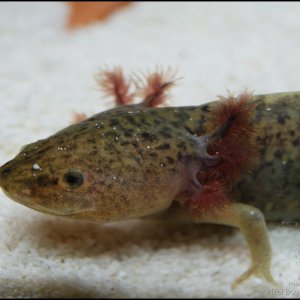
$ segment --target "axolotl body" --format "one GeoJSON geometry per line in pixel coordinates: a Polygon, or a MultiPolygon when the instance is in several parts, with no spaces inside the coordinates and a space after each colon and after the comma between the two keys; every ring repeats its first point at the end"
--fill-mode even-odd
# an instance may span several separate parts
{"type": "Polygon", "coordinates": [[[252,275],[263,277],[271,283],[275,283],[270,271],[271,259],[271,249],[264,219],[278,221],[288,217],[300,218],[300,203],[297,199],[300,185],[300,153],[299,149],[300,103],[300,92],[253,96],[245,93],[239,96],[193,107],[154,107],[163,102],[167,91],[173,84],[173,80],[166,80],[162,73],[157,72],[150,75],[142,91],[143,103],[131,104],[133,95],[129,93],[129,86],[120,69],[105,72],[99,80],[107,93],[115,96],[117,107],[90,117],[66,128],[47,138],[25,146],[15,158],[0,168],[0,185],[4,192],[15,201],[41,212],[85,221],[108,222],[138,218],[160,218],[168,220],[223,224],[240,228],[250,248],[252,262],[249,269],[234,282],[234,287],[252,275]]]}

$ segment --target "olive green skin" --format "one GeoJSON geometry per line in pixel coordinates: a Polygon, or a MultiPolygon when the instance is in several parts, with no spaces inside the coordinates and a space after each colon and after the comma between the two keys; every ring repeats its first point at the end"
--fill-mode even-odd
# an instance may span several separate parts
{"type": "Polygon", "coordinates": [[[235,201],[247,203],[258,208],[264,213],[266,220],[275,221],[282,221],[286,219],[300,219],[300,203],[299,199],[300,191],[300,92],[293,92],[289,93],[283,93],[257,96],[253,97],[256,107],[253,121],[258,134],[256,140],[256,144],[259,155],[258,161],[255,167],[249,173],[245,174],[235,186],[233,192],[233,197],[235,201]]]}
{"type": "MultiPolygon", "coordinates": [[[[42,212],[79,219],[95,221],[113,221],[148,216],[166,210],[174,201],[187,202],[194,187],[191,184],[191,173],[195,172],[195,161],[200,155],[197,137],[206,134],[204,129],[207,116],[210,112],[209,104],[199,106],[185,107],[148,108],[137,105],[122,106],[93,116],[78,124],[72,125],[49,137],[27,146],[12,160],[0,168],[0,185],[7,195],[18,202],[42,212]],[[81,186],[71,187],[65,180],[65,174],[75,170],[83,175],[84,182],[81,186]]],[[[300,179],[299,175],[300,167],[299,135],[300,117],[300,92],[253,96],[250,100],[256,104],[253,121],[258,134],[255,142],[259,153],[259,157],[256,166],[241,178],[232,189],[232,201],[243,202],[261,209],[267,220],[280,220],[287,217],[300,218],[300,203],[297,198],[299,193],[300,179]]]]}

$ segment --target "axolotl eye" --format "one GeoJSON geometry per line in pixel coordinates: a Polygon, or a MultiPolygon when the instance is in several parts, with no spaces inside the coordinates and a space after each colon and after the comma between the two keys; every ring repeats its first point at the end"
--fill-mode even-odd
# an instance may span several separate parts
{"type": "Polygon", "coordinates": [[[83,174],[77,171],[70,171],[66,173],[65,173],[63,178],[64,182],[66,182],[70,187],[75,188],[80,186],[84,183],[84,179],[83,174]]]}

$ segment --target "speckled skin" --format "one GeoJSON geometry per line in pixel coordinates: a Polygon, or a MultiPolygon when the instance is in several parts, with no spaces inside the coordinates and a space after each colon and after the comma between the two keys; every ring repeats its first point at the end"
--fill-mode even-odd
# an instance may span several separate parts
{"type": "Polygon", "coordinates": [[[199,115],[197,107],[184,108],[146,108],[134,105],[120,107],[95,115],[80,124],[72,125],[48,138],[26,146],[16,157],[1,168],[1,185],[4,191],[11,197],[22,203],[35,209],[54,214],[65,215],[88,220],[109,221],[126,219],[148,215],[163,210],[169,206],[179,192],[183,192],[189,185],[186,181],[186,165],[183,161],[183,157],[193,157],[198,155],[197,140],[184,127],[194,131],[199,130],[205,116],[199,115]],[[83,185],[74,189],[69,187],[63,180],[63,175],[70,170],[78,170],[84,174],[85,181],[83,185]],[[41,168],[37,170],[33,168],[35,164],[41,168]]]}
{"type": "MultiPolygon", "coordinates": [[[[72,125],[48,138],[26,146],[14,159],[1,167],[1,186],[9,196],[26,205],[45,212],[90,220],[111,221],[146,216],[167,209],[179,194],[181,199],[190,195],[188,191],[191,186],[189,176],[193,157],[199,156],[198,143],[193,135],[203,135],[209,104],[196,107],[182,107],[148,108],[137,105],[122,106],[93,116],[78,124],[72,125]],[[77,188],[70,188],[63,180],[63,175],[69,170],[77,170],[83,173],[85,178],[84,184],[77,188]],[[184,156],[191,158],[183,162],[184,156]],[[34,170],[35,163],[40,169],[34,170]]],[[[278,220],[288,217],[300,218],[300,203],[297,198],[300,187],[299,180],[300,162],[299,139],[300,93],[284,93],[268,95],[254,96],[250,99],[256,103],[256,107],[253,120],[259,133],[256,142],[260,155],[258,166],[243,177],[233,189],[233,201],[243,202],[261,208],[267,219],[278,220]]]]}
{"type": "Polygon", "coordinates": [[[258,134],[255,142],[259,155],[256,166],[249,172],[243,175],[230,192],[232,202],[221,210],[211,214],[199,211],[195,216],[185,211],[185,204],[191,196],[202,192],[201,186],[196,178],[198,171],[216,162],[206,152],[207,142],[213,133],[205,132],[207,117],[211,112],[209,104],[193,107],[178,107],[156,108],[146,107],[141,104],[121,106],[93,116],[78,124],[72,125],[45,139],[26,146],[16,157],[0,168],[0,184],[3,190],[10,198],[41,212],[90,221],[105,222],[135,218],[156,217],[179,221],[192,219],[196,222],[216,223],[238,227],[246,238],[251,252],[252,266],[233,283],[234,287],[252,275],[261,276],[274,284],[275,282],[270,272],[271,260],[271,251],[264,219],[264,214],[267,220],[281,220],[285,218],[300,218],[299,186],[300,156],[299,146],[300,108],[300,92],[253,96],[249,99],[256,104],[252,121],[258,134]],[[66,174],[80,174],[80,184],[75,186],[66,181],[66,174]]]}
{"type": "Polygon", "coordinates": [[[252,98],[257,104],[253,120],[258,131],[256,142],[260,155],[258,164],[249,174],[245,174],[238,184],[234,188],[233,198],[237,201],[248,203],[260,209],[264,213],[266,220],[281,221],[286,218],[293,219],[300,219],[300,203],[299,199],[300,185],[300,92],[256,96],[252,98]]]}

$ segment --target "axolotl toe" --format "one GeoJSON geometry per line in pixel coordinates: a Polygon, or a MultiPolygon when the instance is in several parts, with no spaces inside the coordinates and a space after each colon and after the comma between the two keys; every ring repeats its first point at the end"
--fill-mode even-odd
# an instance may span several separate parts
{"type": "Polygon", "coordinates": [[[289,215],[300,217],[300,202],[291,201],[285,202],[273,192],[283,188],[287,193],[283,197],[293,198],[298,187],[299,156],[299,133],[300,93],[288,93],[260,96],[243,93],[237,97],[230,96],[211,103],[192,107],[158,107],[165,99],[167,90],[175,83],[159,72],[150,74],[143,87],[137,83],[138,94],[144,98],[140,104],[132,104],[134,94],[129,93],[130,85],[124,78],[121,69],[105,72],[98,78],[105,92],[115,97],[117,107],[90,117],[66,128],[47,138],[25,146],[16,157],[0,168],[0,185],[7,196],[20,203],[41,212],[87,221],[108,222],[137,218],[160,218],[203,223],[216,223],[237,227],[241,230],[249,245],[252,263],[249,269],[233,283],[233,287],[253,275],[263,277],[271,283],[275,283],[270,271],[271,263],[271,251],[263,212],[268,219],[278,220],[289,215]]]}

